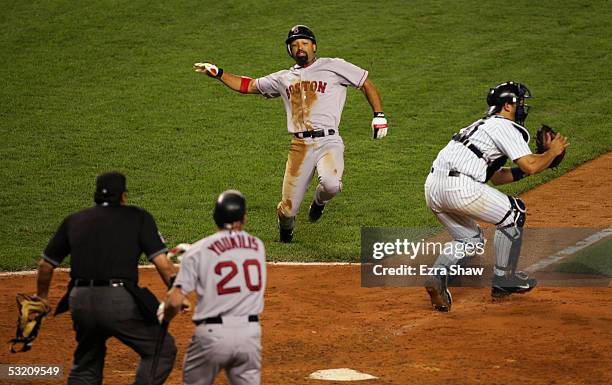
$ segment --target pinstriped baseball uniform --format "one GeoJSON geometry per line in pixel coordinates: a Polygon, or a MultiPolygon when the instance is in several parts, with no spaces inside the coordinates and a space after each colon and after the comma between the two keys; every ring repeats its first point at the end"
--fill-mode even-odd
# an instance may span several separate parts
{"type": "Polygon", "coordinates": [[[283,180],[282,199],[278,206],[279,217],[290,218],[295,217],[316,168],[319,178],[319,184],[316,191],[316,200],[322,204],[326,203],[341,191],[344,162],[344,145],[338,130],[345,101],[348,86],[359,88],[364,85],[369,72],[341,59],[335,58],[320,58],[306,68],[296,64],[289,69],[280,71],[261,78],[256,79],[256,86],[265,97],[281,97],[287,114],[287,130],[293,134],[314,131],[324,130],[326,136],[314,138],[293,138],[291,144],[283,180]]]}
{"type": "Polygon", "coordinates": [[[264,305],[264,292],[266,284],[266,270],[265,249],[262,241],[244,231],[234,231],[222,230],[193,244],[183,257],[178,275],[174,283],[186,295],[194,291],[198,294],[193,319],[198,325],[185,356],[184,369],[184,384],[212,384],[220,369],[225,369],[231,385],[251,385],[260,383],[261,369],[261,326],[254,318],[262,312],[264,305]],[[202,321],[221,318],[219,322],[202,321]]]}
{"type": "MultiPolygon", "coordinates": [[[[479,238],[480,230],[475,220],[479,220],[498,225],[507,220],[511,205],[509,197],[486,184],[493,174],[503,166],[508,159],[515,160],[532,153],[529,147],[529,133],[524,127],[499,115],[494,115],[488,118],[482,119],[463,129],[440,151],[432,166],[432,170],[425,183],[425,196],[427,204],[455,240],[479,238]]],[[[445,265],[452,264],[452,260],[440,260],[436,262],[445,265]]],[[[498,261],[498,266],[506,266],[508,260],[498,261]]],[[[508,257],[498,255],[498,259],[508,257]]]]}

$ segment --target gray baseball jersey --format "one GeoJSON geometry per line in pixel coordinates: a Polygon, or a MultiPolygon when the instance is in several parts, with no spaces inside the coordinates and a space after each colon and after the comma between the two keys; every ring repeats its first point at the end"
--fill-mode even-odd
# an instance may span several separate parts
{"type": "Polygon", "coordinates": [[[530,137],[527,129],[520,125],[499,115],[495,115],[489,118],[482,119],[463,129],[441,150],[433,164],[434,169],[447,170],[454,170],[471,177],[475,180],[483,182],[488,181],[493,173],[503,166],[509,157],[513,161],[523,156],[532,154],[528,144],[530,137]]]}
{"type": "Polygon", "coordinates": [[[179,288],[186,295],[194,291],[197,293],[197,302],[193,317],[196,321],[210,317],[223,316],[241,316],[256,315],[262,312],[264,304],[264,292],[266,281],[265,249],[262,240],[243,231],[238,232],[220,231],[197,242],[184,254],[174,286],[179,288]]]}
{"type": "Polygon", "coordinates": [[[289,69],[276,72],[264,77],[256,79],[256,86],[263,95],[270,98],[280,96],[283,100],[287,116],[287,127],[289,132],[293,133],[323,129],[331,129],[338,130],[341,118],[341,114],[345,103],[347,86],[363,87],[369,72],[340,58],[320,58],[306,68],[295,65],[289,69]]]}

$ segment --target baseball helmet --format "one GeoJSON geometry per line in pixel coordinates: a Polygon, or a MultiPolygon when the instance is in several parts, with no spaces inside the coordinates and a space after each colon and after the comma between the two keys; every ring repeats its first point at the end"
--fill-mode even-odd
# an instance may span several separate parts
{"type": "Polygon", "coordinates": [[[295,25],[289,30],[287,38],[285,42],[287,46],[287,51],[291,57],[291,52],[290,45],[293,40],[299,39],[303,38],[311,40],[315,44],[317,44],[316,39],[314,34],[310,28],[304,25],[295,25]]]}
{"type": "Polygon", "coordinates": [[[218,227],[225,228],[229,225],[244,218],[246,211],[246,200],[244,196],[240,191],[234,190],[227,190],[220,194],[216,202],[213,214],[214,221],[218,227]]]}
{"type": "Polygon", "coordinates": [[[500,84],[490,89],[487,97],[487,101],[489,108],[487,112],[487,116],[490,116],[500,111],[505,103],[511,103],[516,105],[515,121],[520,124],[523,125],[527,117],[530,107],[531,106],[525,104],[525,99],[531,98],[531,94],[529,90],[524,84],[510,81],[500,84]]]}

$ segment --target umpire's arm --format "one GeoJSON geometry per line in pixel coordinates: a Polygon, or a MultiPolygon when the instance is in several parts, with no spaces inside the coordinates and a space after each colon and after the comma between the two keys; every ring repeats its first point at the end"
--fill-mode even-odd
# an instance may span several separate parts
{"type": "Polygon", "coordinates": [[[54,270],[54,266],[44,259],[41,259],[38,264],[37,281],[37,296],[42,299],[46,301],[48,297],[49,288],[52,280],[54,270]]]}
{"type": "Polygon", "coordinates": [[[156,268],[160,276],[166,285],[167,287],[171,287],[171,280],[177,275],[177,271],[173,263],[168,258],[166,253],[161,253],[153,258],[152,261],[156,268]]]}

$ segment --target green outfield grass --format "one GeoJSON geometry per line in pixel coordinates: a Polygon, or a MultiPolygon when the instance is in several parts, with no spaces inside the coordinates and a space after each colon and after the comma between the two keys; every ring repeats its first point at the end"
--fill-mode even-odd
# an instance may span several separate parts
{"type": "Polygon", "coordinates": [[[425,206],[421,189],[433,158],[454,132],[476,119],[484,112],[487,87],[511,79],[527,83],[534,96],[527,126],[532,129],[544,121],[570,137],[571,147],[560,169],[532,177],[503,189],[509,193],[519,193],[553,178],[582,163],[612,149],[610,118],[612,111],[610,22],[612,15],[609,1],[517,1],[510,3],[471,1],[308,1],[149,2],[135,1],[61,1],[1,2],[0,69],[1,184],[0,189],[0,270],[32,268],[49,238],[66,214],[91,205],[95,175],[115,168],[127,174],[131,203],[144,207],[154,215],[169,244],[194,241],[213,230],[211,213],[214,197],[225,188],[237,188],[246,194],[250,208],[248,229],[265,240],[271,260],[358,260],[360,226],[436,226],[436,221],[425,206]],[[294,244],[278,244],[275,215],[289,142],[282,101],[235,94],[213,80],[192,72],[192,62],[209,60],[234,73],[258,77],[292,65],[283,45],[288,28],[297,23],[309,24],[317,34],[319,56],[341,57],[369,70],[371,79],[379,88],[390,124],[390,136],[378,142],[370,139],[371,110],[361,92],[350,90],[340,128],[346,144],[344,192],[329,205],[321,221],[313,225],[306,222],[312,187],[299,215],[294,244]]]}

